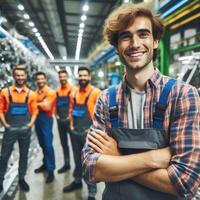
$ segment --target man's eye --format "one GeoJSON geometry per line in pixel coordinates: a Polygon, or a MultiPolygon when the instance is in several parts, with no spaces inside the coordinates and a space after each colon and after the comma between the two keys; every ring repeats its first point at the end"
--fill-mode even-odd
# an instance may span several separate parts
{"type": "Polygon", "coordinates": [[[145,32],[141,33],[138,35],[142,38],[144,38],[148,37],[149,34],[145,32]]]}
{"type": "Polygon", "coordinates": [[[126,41],[124,40],[130,40],[131,38],[131,36],[127,34],[123,34],[125,35],[121,35],[119,39],[122,40],[126,41]]]}

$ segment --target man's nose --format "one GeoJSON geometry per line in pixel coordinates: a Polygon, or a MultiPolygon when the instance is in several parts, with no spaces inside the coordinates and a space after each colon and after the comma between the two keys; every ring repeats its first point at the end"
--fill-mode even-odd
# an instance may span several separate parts
{"type": "Polygon", "coordinates": [[[138,48],[140,44],[140,41],[137,35],[133,35],[130,41],[130,43],[131,47],[136,48],[138,48]]]}

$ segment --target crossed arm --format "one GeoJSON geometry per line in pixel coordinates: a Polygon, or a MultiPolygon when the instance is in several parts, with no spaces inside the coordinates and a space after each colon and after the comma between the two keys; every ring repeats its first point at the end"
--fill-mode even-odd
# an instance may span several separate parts
{"type": "Polygon", "coordinates": [[[117,147],[116,141],[101,130],[90,131],[90,133],[88,136],[88,145],[94,149],[97,152],[101,154],[97,162],[95,170],[95,181],[118,181],[126,179],[130,179],[155,190],[172,194],[178,196],[178,194],[175,188],[172,184],[170,180],[166,169],[168,166],[171,156],[169,148],[165,148],[151,151],[147,152],[128,155],[121,155],[117,147]]]}

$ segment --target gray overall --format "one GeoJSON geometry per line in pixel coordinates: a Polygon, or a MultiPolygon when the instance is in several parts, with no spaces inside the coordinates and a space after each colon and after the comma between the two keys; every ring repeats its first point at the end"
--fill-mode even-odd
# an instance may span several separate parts
{"type": "MultiPolygon", "coordinates": [[[[92,88],[85,100],[84,104],[77,104],[76,101],[76,97],[77,93],[75,94],[74,99],[74,105],[72,114],[73,118],[74,126],[74,130],[71,134],[72,145],[74,156],[75,164],[74,177],[76,182],[81,182],[83,176],[82,167],[81,152],[86,140],[86,136],[87,132],[86,131],[88,130],[92,123],[92,121],[90,117],[87,105],[88,100],[93,90],[93,88],[92,88]]],[[[97,190],[96,185],[95,183],[91,183],[85,180],[87,184],[89,193],[89,196],[95,196],[97,190]]]]}
{"type": "Polygon", "coordinates": [[[57,120],[58,127],[60,140],[62,147],[64,158],[64,163],[65,165],[69,165],[70,160],[69,149],[68,141],[69,125],[68,115],[69,111],[69,96],[70,90],[69,93],[65,96],[59,96],[58,91],[57,93],[57,97],[56,108],[57,114],[59,117],[57,120]]]}
{"type": "MultiPolygon", "coordinates": [[[[166,87],[164,88],[159,101],[156,106],[156,111],[154,117],[153,128],[147,129],[133,129],[119,128],[118,121],[118,114],[116,103],[116,97],[115,88],[110,88],[109,96],[110,100],[110,116],[112,128],[107,130],[108,134],[114,138],[118,142],[118,147],[123,155],[131,154],[135,153],[144,152],[149,150],[162,148],[168,146],[168,140],[169,142],[168,134],[162,127],[163,122],[164,118],[164,114],[167,106],[168,95],[175,81],[169,81],[166,87]]],[[[122,181],[116,182],[107,182],[103,195],[103,200],[184,200],[184,197],[176,197],[176,196],[154,190],[139,184],[131,180],[127,179],[122,181]]]]}
{"type": "Polygon", "coordinates": [[[31,120],[31,116],[28,110],[28,106],[29,90],[26,96],[25,101],[24,103],[14,103],[12,99],[12,97],[10,93],[10,88],[8,88],[9,100],[9,107],[7,113],[5,114],[5,118],[10,127],[6,129],[3,137],[1,153],[0,162],[0,185],[3,181],[4,177],[6,171],[9,158],[12,152],[13,148],[15,142],[18,141],[19,145],[19,156],[20,154],[19,163],[19,169],[18,167],[19,175],[19,179],[23,179],[26,173],[27,168],[28,152],[29,147],[30,143],[31,130],[27,125],[30,121],[31,120]]]}

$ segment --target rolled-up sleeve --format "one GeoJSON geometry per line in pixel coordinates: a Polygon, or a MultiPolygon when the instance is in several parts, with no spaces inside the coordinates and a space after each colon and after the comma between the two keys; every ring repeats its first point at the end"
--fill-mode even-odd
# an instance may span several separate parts
{"type": "Polygon", "coordinates": [[[182,196],[188,197],[189,200],[194,196],[199,186],[200,180],[200,99],[197,90],[193,87],[188,86],[188,89],[187,87],[183,89],[182,94],[177,103],[175,110],[176,110],[174,118],[171,124],[170,133],[170,147],[172,151],[172,157],[170,165],[167,170],[172,183],[176,188],[179,194],[182,196]]]}

